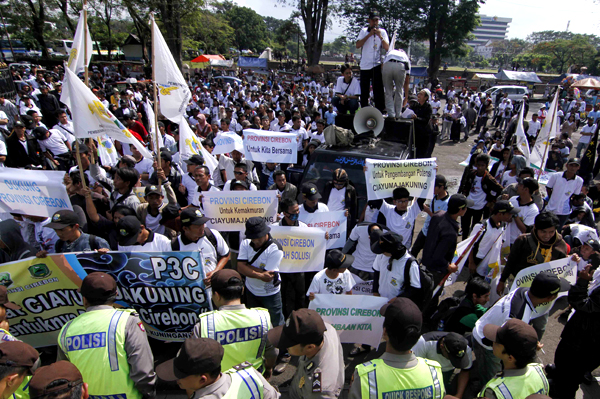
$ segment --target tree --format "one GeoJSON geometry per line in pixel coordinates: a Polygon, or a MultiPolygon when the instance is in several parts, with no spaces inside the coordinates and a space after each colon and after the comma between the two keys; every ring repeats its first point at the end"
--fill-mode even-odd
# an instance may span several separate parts
{"type": "Polygon", "coordinates": [[[45,32],[45,25],[47,18],[46,9],[47,5],[44,0],[26,0],[24,1],[16,1],[11,3],[13,15],[17,18],[14,18],[17,26],[26,27],[30,32],[32,37],[37,43],[41,49],[42,57],[49,58],[49,54],[48,47],[46,43],[45,32]]]}
{"type": "Polygon", "coordinates": [[[112,60],[112,51],[115,47],[115,43],[113,37],[114,14],[118,14],[121,10],[122,4],[117,0],[90,0],[90,6],[94,11],[94,15],[100,20],[104,27],[106,34],[106,38],[103,42],[108,51],[108,59],[112,60]]]}
{"type": "Polygon", "coordinates": [[[236,47],[239,51],[246,49],[251,49],[254,51],[262,51],[267,45],[268,36],[267,31],[267,26],[262,17],[253,10],[247,7],[240,7],[236,5],[226,12],[225,15],[234,31],[234,40],[236,47]]]}
{"type": "Polygon", "coordinates": [[[348,35],[352,38],[356,39],[361,29],[367,25],[368,14],[372,11],[377,11],[380,16],[380,26],[386,30],[391,40],[394,31],[400,28],[402,24],[407,25],[411,23],[406,18],[406,6],[403,1],[395,0],[384,0],[380,1],[370,0],[365,1],[359,0],[341,0],[339,8],[339,13],[346,21],[348,35]]]}
{"type": "Polygon", "coordinates": [[[186,36],[195,41],[200,46],[194,49],[201,49],[208,54],[223,54],[228,52],[230,47],[234,45],[234,30],[229,24],[227,20],[223,14],[214,13],[202,10],[196,13],[192,20],[191,24],[185,28],[186,36]]]}
{"type": "Polygon", "coordinates": [[[69,29],[74,36],[76,28],[76,27],[71,20],[71,19],[69,15],[69,5],[68,0],[54,0],[54,2],[56,6],[61,12],[66,23],[69,29]]]}
{"type": "Polygon", "coordinates": [[[404,7],[404,19],[411,22],[399,26],[400,37],[406,42],[410,39],[423,40],[429,40],[429,66],[428,70],[429,78],[433,79],[437,77],[441,63],[442,57],[459,56],[464,55],[466,50],[463,45],[470,36],[472,32],[479,23],[479,18],[477,14],[480,5],[484,0],[398,0],[404,7]]]}
{"type": "Polygon", "coordinates": [[[511,39],[509,40],[504,40],[496,41],[492,42],[491,46],[493,47],[493,54],[499,66],[504,66],[511,65],[517,55],[522,53],[532,46],[528,43],[521,39],[511,39]]]}

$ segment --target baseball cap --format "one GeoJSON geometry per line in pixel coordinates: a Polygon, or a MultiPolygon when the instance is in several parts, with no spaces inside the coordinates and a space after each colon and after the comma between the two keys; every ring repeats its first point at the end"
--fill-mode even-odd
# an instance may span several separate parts
{"type": "Polygon", "coordinates": [[[15,121],[13,125],[13,127],[25,127],[25,124],[21,121],[15,121]]]}
{"type": "Polygon", "coordinates": [[[201,166],[204,165],[204,159],[201,155],[197,154],[194,154],[189,158],[184,161],[187,165],[192,164],[201,166]]]}
{"type": "Polygon", "coordinates": [[[234,286],[244,286],[243,281],[241,275],[236,271],[232,269],[221,269],[213,274],[210,279],[211,286],[213,290],[217,292],[222,289],[234,286]]]}
{"type": "Polygon", "coordinates": [[[192,375],[199,375],[211,372],[220,367],[224,352],[222,345],[213,339],[207,338],[187,338],[184,342],[176,357],[165,362],[156,367],[156,372],[159,378],[165,381],[174,381],[185,378],[192,375]]]}
{"type": "Polygon", "coordinates": [[[260,217],[251,217],[246,221],[245,226],[245,234],[247,239],[253,239],[263,237],[269,233],[271,229],[266,223],[264,219],[260,217]]]}
{"type": "Polygon", "coordinates": [[[0,305],[12,310],[20,310],[21,306],[9,301],[8,296],[7,287],[5,286],[0,286],[0,305]]]}
{"type": "Polygon", "coordinates": [[[368,19],[379,19],[379,12],[376,10],[374,10],[369,13],[368,19]]]}
{"type": "Polygon", "coordinates": [[[558,277],[554,274],[550,272],[544,272],[537,274],[531,284],[530,291],[531,294],[538,298],[546,298],[557,294],[560,292],[568,291],[571,287],[569,282],[566,280],[558,277]]]}
{"type": "Polygon", "coordinates": [[[399,234],[387,231],[389,232],[383,232],[376,241],[372,240],[371,251],[376,254],[381,254],[385,252],[390,253],[396,252],[399,248],[403,247],[403,237],[399,234]]]}
{"type": "Polygon", "coordinates": [[[231,190],[232,190],[237,186],[241,186],[245,188],[245,189],[249,189],[248,183],[244,181],[238,180],[234,180],[230,185],[231,190]]]}
{"type": "Polygon", "coordinates": [[[460,369],[464,369],[469,366],[470,360],[467,354],[468,341],[463,336],[453,332],[449,332],[443,339],[443,344],[446,349],[448,353],[448,357],[450,361],[454,367],[460,369]]]}
{"type": "MultiPolygon", "coordinates": [[[[584,242],[584,244],[590,246],[594,251],[599,252],[600,252],[600,242],[597,240],[592,238],[584,242]]],[[[0,291],[1,293],[1,289],[0,291]]],[[[1,298],[1,295],[0,297],[1,298]]],[[[0,301],[1,303],[1,300],[0,301]]]]}
{"type": "Polygon", "coordinates": [[[29,395],[31,399],[45,396],[51,393],[68,390],[84,382],[83,378],[77,367],[69,361],[62,360],[47,366],[43,366],[36,370],[29,383],[29,395]]]}
{"type": "Polygon", "coordinates": [[[161,159],[167,161],[172,162],[172,156],[170,152],[165,151],[161,151],[160,156],[161,159]]]}
{"type": "Polygon", "coordinates": [[[447,187],[447,179],[442,175],[436,175],[435,182],[435,186],[442,185],[445,187],[447,187]]]}
{"type": "Polygon", "coordinates": [[[123,246],[134,245],[137,241],[138,234],[141,228],[141,224],[139,220],[136,216],[126,216],[121,218],[117,224],[118,244],[123,246]]]}
{"type": "Polygon", "coordinates": [[[580,158],[569,158],[569,161],[568,159],[567,165],[570,164],[576,164],[580,165],[581,163],[581,162],[580,158]]]}
{"type": "Polygon", "coordinates": [[[455,214],[461,210],[470,207],[474,206],[474,201],[468,198],[462,194],[453,194],[450,198],[448,204],[448,213],[455,214]]]}
{"type": "Polygon", "coordinates": [[[518,214],[520,212],[520,208],[514,206],[513,204],[506,200],[498,200],[494,205],[493,209],[492,214],[495,214],[499,213],[504,214],[508,213],[512,215],[518,214]]]}
{"type": "Polygon", "coordinates": [[[317,200],[321,198],[321,194],[320,194],[316,185],[312,183],[308,183],[302,186],[302,193],[305,199],[310,200],[317,200]]]}
{"type": "Polygon", "coordinates": [[[39,352],[30,345],[20,341],[8,341],[0,344],[0,365],[3,365],[13,367],[28,367],[31,374],[37,367],[39,363],[39,352]]]}
{"type": "Polygon", "coordinates": [[[520,319],[512,318],[507,321],[501,326],[490,324],[485,325],[483,329],[484,336],[489,340],[503,345],[508,353],[514,357],[518,358],[527,359],[532,358],[535,354],[537,349],[538,337],[534,328],[520,319]]]}
{"type": "Polygon", "coordinates": [[[91,299],[107,300],[117,294],[117,284],[113,277],[106,273],[102,272],[94,272],[87,275],[83,280],[79,291],[84,298],[91,299]]]}
{"type": "Polygon", "coordinates": [[[397,297],[392,300],[380,308],[380,314],[385,317],[383,325],[386,328],[388,336],[394,336],[401,345],[401,348],[393,348],[397,350],[408,350],[414,346],[421,335],[422,321],[422,314],[417,305],[410,299],[401,297],[397,297]]]}
{"type": "Polygon", "coordinates": [[[326,327],[320,315],[315,311],[311,309],[302,308],[291,313],[284,325],[276,327],[268,331],[268,338],[269,342],[280,349],[289,348],[299,344],[316,344],[322,342],[324,333],[326,331],[326,327]]]}
{"type": "Polygon", "coordinates": [[[325,268],[332,269],[347,268],[351,266],[354,261],[354,256],[342,253],[339,249],[333,249],[326,254],[325,261],[325,268]]]}
{"type": "Polygon", "coordinates": [[[145,187],[145,196],[147,196],[151,194],[155,194],[162,195],[162,191],[160,186],[156,185],[150,185],[145,187]]]}
{"type": "Polygon", "coordinates": [[[182,224],[182,226],[199,225],[205,224],[210,218],[206,217],[199,208],[189,207],[182,211],[180,215],[180,219],[182,224]]]}
{"type": "Polygon", "coordinates": [[[59,230],[80,223],[79,218],[75,212],[70,210],[61,210],[54,213],[51,219],[51,222],[44,226],[45,227],[59,230]]]}

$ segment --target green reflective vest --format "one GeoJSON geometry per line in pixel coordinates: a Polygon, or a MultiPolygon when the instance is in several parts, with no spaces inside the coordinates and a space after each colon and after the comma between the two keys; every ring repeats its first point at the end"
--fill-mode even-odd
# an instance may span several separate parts
{"type": "Polygon", "coordinates": [[[135,386],[129,374],[130,370],[125,349],[125,329],[129,315],[135,311],[129,309],[102,309],[84,313],[68,323],[61,330],[58,344],[67,357],[80,371],[84,380],[89,386],[90,399],[141,399],[142,395],[135,386]]]}
{"type": "Polygon", "coordinates": [[[245,364],[241,364],[232,369],[229,370],[224,373],[230,375],[232,380],[230,387],[225,395],[220,399],[255,399],[264,398],[262,381],[259,377],[258,372],[250,366],[250,362],[245,364]]]}
{"type": "Polygon", "coordinates": [[[417,358],[418,364],[412,368],[402,369],[396,368],[386,365],[382,359],[376,359],[370,362],[363,363],[355,368],[360,378],[361,390],[361,397],[364,399],[395,399],[410,398],[429,399],[441,399],[445,396],[445,392],[440,364],[434,361],[422,358],[417,358]]]}
{"type": "Polygon", "coordinates": [[[246,361],[252,364],[255,369],[261,370],[263,363],[263,355],[267,342],[267,333],[272,327],[268,310],[261,308],[251,308],[253,309],[221,310],[209,312],[199,315],[201,326],[201,337],[214,339],[224,347],[224,355],[221,365],[223,370],[227,370],[246,361]]]}
{"type": "Polygon", "coordinates": [[[525,398],[532,394],[539,394],[548,395],[549,391],[549,385],[541,364],[533,363],[528,365],[525,374],[519,376],[503,377],[498,377],[490,380],[481,392],[479,396],[483,396],[486,389],[492,390],[498,399],[512,399],[525,398]]]}
{"type": "MultiPolygon", "coordinates": [[[[17,390],[12,395],[13,399],[29,399],[29,382],[32,376],[27,376],[17,390]]],[[[0,328],[0,343],[5,342],[16,341],[20,341],[7,331],[0,328]]]]}

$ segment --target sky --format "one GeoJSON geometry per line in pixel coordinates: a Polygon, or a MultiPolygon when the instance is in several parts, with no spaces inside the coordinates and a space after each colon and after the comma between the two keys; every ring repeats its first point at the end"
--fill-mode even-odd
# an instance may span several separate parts
{"type": "MultiPolygon", "coordinates": [[[[508,38],[520,38],[524,39],[532,32],[547,30],[565,30],[570,20],[569,31],[576,33],[596,33],[600,25],[600,1],[588,0],[488,0],[480,8],[480,13],[489,16],[512,18],[512,22],[509,26],[508,33],[508,38]]],[[[276,0],[234,0],[238,5],[248,7],[254,10],[260,15],[273,17],[281,19],[288,19],[295,7],[285,6],[276,0]]],[[[333,26],[325,33],[325,42],[333,41],[337,37],[345,34],[345,28],[340,20],[334,20],[333,26]]]]}

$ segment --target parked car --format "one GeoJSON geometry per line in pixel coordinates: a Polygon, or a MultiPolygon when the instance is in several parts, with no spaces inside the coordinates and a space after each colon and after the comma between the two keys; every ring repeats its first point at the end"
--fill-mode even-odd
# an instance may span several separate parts
{"type": "Polygon", "coordinates": [[[494,104],[496,100],[496,96],[502,89],[502,93],[508,93],[508,98],[513,102],[520,102],[523,100],[523,96],[530,94],[527,87],[523,86],[495,86],[485,91],[486,97],[491,98],[494,104]]]}

